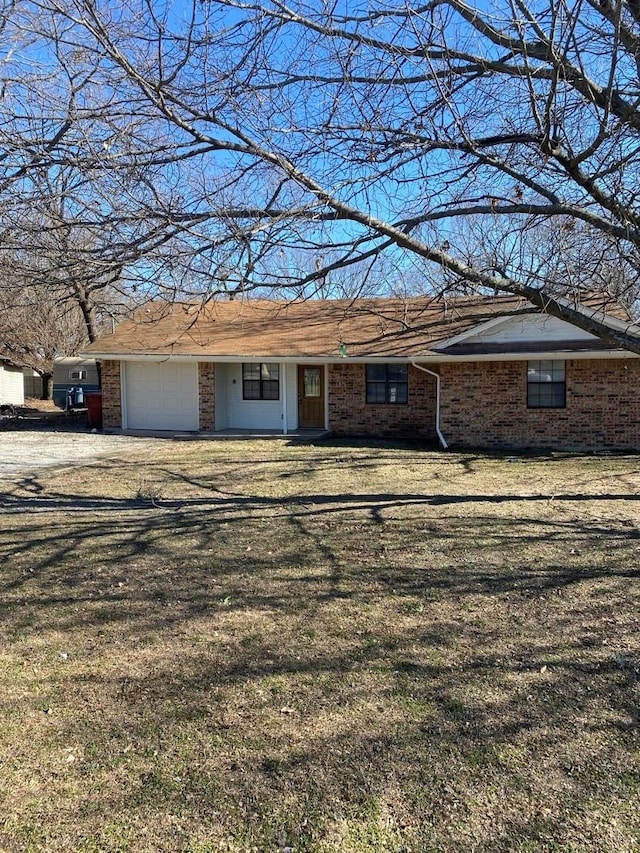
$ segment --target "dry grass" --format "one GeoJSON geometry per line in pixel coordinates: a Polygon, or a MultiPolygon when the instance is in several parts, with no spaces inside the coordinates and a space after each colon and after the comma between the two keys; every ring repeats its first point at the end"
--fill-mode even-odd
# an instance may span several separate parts
{"type": "Polygon", "coordinates": [[[637,457],[559,457],[523,459],[437,454],[409,448],[332,444],[304,447],[275,443],[150,442],[148,455],[33,477],[3,490],[0,536],[2,586],[0,636],[0,851],[279,851],[484,851],[598,851],[623,853],[640,850],[638,494],[640,461],[637,457]]]}
{"type": "Polygon", "coordinates": [[[23,408],[33,412],[42,412],[44,413],[60,411],[60,407],[51,399],[44,400],[37,398],[26,398],[24,404],[23,408]]]}

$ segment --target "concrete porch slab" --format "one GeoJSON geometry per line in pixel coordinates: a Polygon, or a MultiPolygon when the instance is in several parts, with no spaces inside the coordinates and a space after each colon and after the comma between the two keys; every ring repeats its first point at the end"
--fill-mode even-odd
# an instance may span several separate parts
{"type": "Polygon", "coordinates": [[[322,429],[305,429],[293,430],[285,434],[281,431],[275,430],[241,429],[227,429],[213,432],[181,432],[150,430],[104,430],[109,433],[129,436],[142,437],[164,438],[182,441],[248,440],[262,440],[309,441],[324,438],[330,435],[330,431],[322,429]]]}
{"type": "Polygon", "coordinates": [[[330,431],[322,429],[300,429],[290,431],[286,434],[278,430],[240,429],[226,429],[208,433],[188,433],[176,434],[172,437],[177,440],[314,440],[328,436],[330,431]]]}

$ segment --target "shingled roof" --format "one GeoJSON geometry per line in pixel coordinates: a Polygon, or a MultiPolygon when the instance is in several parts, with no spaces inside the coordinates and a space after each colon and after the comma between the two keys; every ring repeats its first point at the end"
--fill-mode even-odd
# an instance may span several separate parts
{"type": "Polygon", "coordinates": [[[107,335],[85,349],[83,354],[115,359],[131,356],[255,359],[333,359],[346,355],[352,358],[413,358],[435,354],[438,346],[498,317],[539,312],[530,303],[518,297],[474,297],[440,298],[439,297],[277,301],[260,299],[212,300],[205,304],[179,303],[149,303],[120,325],[113,334],[107,335]]]}
{"type": "Polygon", "coordinates": [[[523,300],[509,297],[491,298],[465,297],[452,300],[437,298],[279,301],[256,299],[225,301],[213,300],[204,305],[179,303],[151,303],[136,312],[132,319],[122,323],[114,333],[103,337],[84,351],[89,354],[115,358],[126,355],[141,355],[256,358],[335,358],[346,352],[351,357],[403,357],[425,354],[439,343],[497,317],[535,310],[523,300]]]}

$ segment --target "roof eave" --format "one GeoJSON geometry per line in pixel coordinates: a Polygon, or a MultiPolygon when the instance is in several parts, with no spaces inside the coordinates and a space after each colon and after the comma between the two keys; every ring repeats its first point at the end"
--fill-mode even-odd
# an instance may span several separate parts
{"type": "Polygon", "coordinates": [[[497,361],[505,361],[589,359],[613,359],[636,358],[640,356],[627,350],[618,349],[602,350],[573,350],[551,349],[547,351],[495,353],[482,353],[453,355],[432,351],[410,354],[405,356],[377,355],[345,356],[282,356],[271,354],[222,356],[224,355],[200,355],[153,353],[103,353],[99,352],[79,353],[79,357],[90,357],[101,361],[146,362],[160,363],[165,361],[178,362],[230,363],[249,362],[272,362],[302,364],[373,363],[409,363],[414,362],[435,363],[451,363],[497,361]]]}

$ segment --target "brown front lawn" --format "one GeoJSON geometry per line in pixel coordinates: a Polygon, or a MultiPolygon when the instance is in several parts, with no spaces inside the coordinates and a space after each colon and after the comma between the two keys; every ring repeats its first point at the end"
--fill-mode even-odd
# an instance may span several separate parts
{"type": "Polygon", "coordinates": [[[150,442],[148,453],[0,484],[0,612],[0,851],[188,851],[198,853],[292,850],[296,853],[579,851],[622,853],[640,850],[640,617],[639,512],[640,458],[632,456],[496,457],[333,442],[304,447],[277,442],[150,442]]]}

